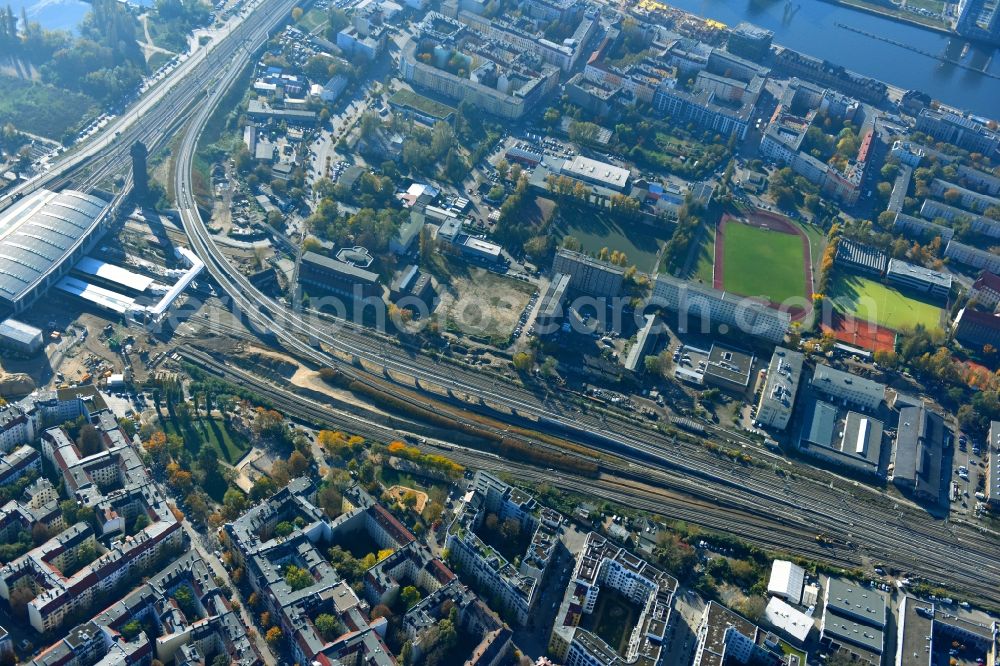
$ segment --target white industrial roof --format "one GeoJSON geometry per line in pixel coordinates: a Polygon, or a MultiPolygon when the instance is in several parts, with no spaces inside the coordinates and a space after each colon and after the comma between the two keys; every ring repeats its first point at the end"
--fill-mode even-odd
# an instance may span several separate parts
{"type": "Polygon", "coordinates": [[[805,642],[814,626],[813,618],[796,609],[784,601],[776,597],[771,597],[765,610],[765,617],[769,623],[778,629],[783,631],[800,643],[805,642]]]}
{"type": "Polygon", "coordinates": [[[71,190],[56,192],[40,189],[26,196],[0,214],[0,297],[12,302],[18,301],[41,282],[45,276],[55,269],[93,232],[108,204],[99,198],[71,190]]]}
{"type": "Polygon", "coordinates": [[[798,604],[801,599],[804,582],[805,570],[801,567],[787,560],[775,560],[772,565],[772,569],[768,585],[768,593],[786,599],[792,603],[798,604]]]}
{"type": "Polygon", "coordinates": [[[84,299],[106,309],[123,315],[134,308],[134,299],[77,279],[67,275],[59,281],[56,286],[61,290],[84,299]]]}
{"type": "Polygon", "coordinates": [[[562,168],[562,172],[570,176],[583,177],[593,180],[601,181],[611,187],[624,188],[631,173],[626,169],[578,155],[571,159],[566,160],[562,168]]]}
{"type": "Polygon", "coordinates": [[[2,337],[17,341],[24,344],[30,344],[36,339],[42,336],[42,331],[23,322],[10,318],[0,323],[0,337],[2,337]]]}
{"type": "Polygon", "coordinates": [[[137,291],[142,292],[149,288],[154,281],[153,279],[118,266],[87,256],[76,265],[75,270],[88,275],[95,276],[137,291]]]}

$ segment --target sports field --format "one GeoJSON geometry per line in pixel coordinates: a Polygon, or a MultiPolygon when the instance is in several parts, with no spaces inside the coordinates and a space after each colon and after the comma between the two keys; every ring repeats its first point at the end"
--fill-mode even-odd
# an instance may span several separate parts
{"type": "Polygon", "coordinates": [[[863,319],[894,330],[908,329],[920,324],[929,329],[941,328],[942,308],[935,304],[918,300],[902,293],[894,288],[861,276],[836,272],[833,277],[827,296],[832,300],[836,308],[859,319],[863,319]]]}
{"type": "MultiPolygon", "coordinates": [[[[801,235],[729,221],[724,224],[722,289],[744,296],[765,296],[775,304],[794,297],[801,298],[809,296],[806,280],[806,259],[801,235]]],[[[717,262],[716,273],[721,269],[717,262]]]]}

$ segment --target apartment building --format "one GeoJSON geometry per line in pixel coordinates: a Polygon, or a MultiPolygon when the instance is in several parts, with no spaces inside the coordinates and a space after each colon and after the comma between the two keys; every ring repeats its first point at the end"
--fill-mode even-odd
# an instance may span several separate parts
{"type": "Polygon", "coordinates": [[[462,504],[449,528],[447,542],[450,555],[464,573],[474,578],[493,593],[518,624],[525,624],[539,597],[542,581],[553,558],[562,521],[560,514],[539,504],[534,498],[520,490],[507,485],[489,473],[478,471],[474,479],[472,496],[462,504]],[[478,536],[489,514],[495,515],[500,524],[511,518],[519,524],[521,534],[531,534],[530,541],[517,567],[478,536]]]}
{"type": "Polygon", "coordinates": [[[559,81],[559,68],[544,62],[537,56],[506,43],[492,40],[470,28],[435,12],[429,12],[417,29],[416,37],[409,39],[402,47],[399,61],[400,73],[406,81],[457,101],[466,101],[488,113],[507,119],[517,119],[536,106],[557,88],[559,81]],[[464,71],[462,77],[447,68],[456,66],[464,71]]]}
{"type": "MultiPolygon", "coordinates": [[[[17,559],[0,568],[0,597],[9,601],[12,592],[26,587],[36,594],[26,606],[30,623],[39,633],[56,629],[70,613],[89,608],[93,601],[129,577],[149,570],[167,554],[179,550],[185,542],[184,531],[155,485],[150,482],[142,463],[109,410],[91,413],[89,419],[101,436],[102,450],[85,457],[59,427],[46,430],[42,438],[42,453],[62,477],[67,493],[79,503],[93,508],[99,519],[101,536],[108,536],[122,532],[126,523],[132,524],[141,511],[150,523],[136,534],[113,541],[110,550],[98,547],[94,530],[83,522],[74,525],[17,559]],[[84,549],[96,551],[98,556],[92,562],[78,562],[77,557],[84,549]]],[[[32,499],[39,513],[50,512],[55,503],[54,492],[40,485],[36,490],[39,499],[32,499]]],[[[33,515],[28,511],[15,509],[14,513],[33,515]]]]}
{"type": "Polygon", "coordinates": [[[31,662],[31,666],[88,666],[95,663],[149,664],[155,659],[165,663],[189,664],[202,663],[211,655],[226,655],[235,666],[256,666],[263,663],[241,620],[231,606],[226,593],[215,585],[211,568],[196,554],[188,553],[171,564],[117,602],[71,630],[67,636],[46,648],[31,662]],[[133,635],[124,632],[125,626],[134,620],[152,624],[160,636],[151,639],[143,630],[133,635]],[[194,607],[185,609],[173,605],[171,598],[179,588],[185,588],[191,595],[194,607]]]}
{"type": "Polygon", "coordinates": [[[957,201],[960,207],[978,214],[982,214],[989,208],[1000,207],[1000,198],[980,193],[961,186],[955,183],[936,178],[931,181],[930,192],[933,197],[944,198],[946,193],[958,193],[957,201]]]}
{"type": "Polygon", "coordinates": [[[952,228],[924,219],[897,212],[893,224],[893,230],[909,239],[924,243],[928,242],[936,237],[940,237],[942,244],[947,245],[953,238],[955,232],[952,228]]]}
{"type": "Polygon", "coordinates": [[[1000,135],[973,119],[953,112],[926,108],[917,115],[916,129],[931,136],[940,141],[944,141],[973,152],[979,152],[985,155],[992,155],[1000,145],[1000,135]]]}
{"type": "MultiPolygon", "coordinates": [[[[539,23],[530,16],[508,17],[502,14],[488,18],[463,10],[458,13],[458,20],[490,39],[506,43],[521,51],[535,55],[543,62],[558,67],[563,73],[573,70],[599,27],[596,13],[590,11],[574,15],[575,27],[571,36],[559,42],[555,42],[546,38],[544,32],[538,30],[539,23]]],[[[536,8],[542,3],[535,3],[536,8]]]]}
{"type": "Polygon", "coordinates": [[[986,344],[991,345],[995,348],[1000,348],[1000,315],[974,310],[966,307],[959,312],[953,324],[953,332],[954,338],[963,344],[981,350],[986,344]]]}
{"type": "Polygon", "coordinates": [[[770,635],[742,616],[714,601],[709,601],[704,610],[696,632],[696,641],[695,656],[692,666],[726,666],[730,664],[767,664],[773,666],[778,666],[785,661],[776,637],[770,635]]]}
{"type": "Polygon", "coordinates": [[[969,295],[969,300],[977,303],[979,307],[991,312],[995,312],[1000,304],[1000,277],[995,274],[988,271],[983,271],[972,286],[969,295]]]}
{"type": "Polygon", "coordinates": [[[660,666],[669,650],[673,598],[678,586],[677,580],[594,532],[590,532],[577,560],[554,623],[548,651],[566,666],[660,666]],[[627,642],[621,651],[618,646],[611,646],[595,634],[587,619],[595,610],[599,594],[608,589],[621,593],[636,609],[636,622],[630,629],[627,642]]]}
{"type": "Polygon", "coordinates": [[[766,380],[758,404],[756,420],[761,426],[772,428],[780,431],[786,428],[791,418],[802,370],[804,354],[781,347],[776,347],[773,353],[768,367],[766,380]]]}
{"type": "Polygon", "coordinates": [[[791,321],[789,313],[774,309],[752,299],[735,296],[725,292],[675,278],[662,272],[655,279],[651,303],[677,313],[679,331],[698,330],[708,332],[714,329],[724,333],[730,332],[752,335],[776,344],[782,341],[791,321]]]}
{"type": "Polygon", "coordinates": [[[952,240],[947,245],[944,252],[945,257],[977,269],[986,270],[992,273],[1000,274],[1000,256],[988,250],[979,248],[952,240]]]}
{"type": "Polygon", "coordinates": [[[41,474],[41,458],[37,450],[29,446],[24,445],[9,453],[0,453],[0,485],[11,484],[23,476],[30,473],[41,474]]]}
{"type": "Polygon", "coordinates": [[[921,204],[920,216],[932,221],[940,218],[949,222],[962,221],[968,224],[971,231],[993,238],[1000,238],[1000,221],[970,212],[933,199],[928,198],[921,204]]]}

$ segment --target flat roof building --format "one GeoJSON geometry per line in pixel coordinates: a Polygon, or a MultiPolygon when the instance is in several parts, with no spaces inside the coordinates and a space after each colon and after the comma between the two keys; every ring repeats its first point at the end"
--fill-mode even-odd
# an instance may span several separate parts
{"type": "Polygon", "coordinates": [[[940,272],[897,259],[891,259],[888,264],[886,275],[887,282],[911,290],[927,294],[939,299],[946,299],[951,289],[952,283],[952,274],[940,272]]]}
{"type": "Polygon", "coordinates": [[[989,453],[989,466],[987,470],[986,496],[987,500],[994,509],[1000,509],[1000,421],[992,421],[988,432],[987,449],[989,453]]]}
{"type": "Polygon", "coordinates": [[[874,656],[879,660],[884,648],[884,632],[886,625],[888,596],[883,592],[852,581],[832,577],[828,579],[825,591],[825,605],[821,626],[822,640],[828,644],[844,646],[862,658],[874,656]]]}
{"type": "Polygon", "coordinates": [[[30,355],[37,353],[44,344],[43,331],[13,318],[9,318],[0,323],[0,346],[25,354],[30,355]]]}
{"type": "Polygon", "coordinates": [[[25,196],[0,214],[0,307],[19,312],[31,304],[69,270],[74,261],[89,251],[103,231],[109,207],[108,203],[97,197],[72,190],[57,192],[41,189],[25,196]]]}
{"type": "Polygon", "coordinates": [[[742,391],[748,387],[755,358],[753,354],[732,348],[723,344],[714,343],[709,354],[706,367],[703,374],[706,383],[718,386],[742,391]]]}
{"type": "Polygon", "coordinates": [[[800,379],[804,357],[802,353],[777,346],[772,356],[767,372],[767,378],[758,403],[756,421],[763,426],[782,430],[786,428],[791,417],[800,379]]]}
{"type": "Polygon", "coordinates": [[[805,569],[787,560],[774,560],[768,584],[768,594],[775,596],[795,604],[800,604],[805,578],[805,569]]]}
{"type": "Polygon", "coordinates": [[[381,296],[381,289],[378,274],[356,266],[309,251],[302,255],[299,273],[299,281],[305,284],[312,285],[334,294],[355,299],[381,296]]]}
{"type": "Polygon", "coordinates": [[[826,365],[818,364],[815,369],[811,384],[813,388],[830,397],[855,405],[864,409],[876,410],[883,400],[885,392],[885,385],[850,373],[838,370],[826,365]]]}
{"type": "Polygon", "coordinates": [[[846,238],[841,238],[838,242],[836,256],[836,262],[859,272],[880,276],[885,273],[888,262],[888,256],[879,249],[856,242],[846,238]]]}
{"type": "Polygon", "coordinates": [[[627,187],[631,175],[629,170],[579,155],[565,161],[560,169],[560,173],[575,179],[594,184],[621,192],[627,187]]]}
{"type": "Polygon", "coordinates": [[[563,249],[559,249],[553,261],[552,274],[560,273],[570,276],[569,290],[599,297],[613,297],[620,294],[624,277],[624,269],[620,267],[593,258],[581,253],[563,249]]]}
{"type": "Polygon", "coordinates": [[[676,312],[678,317],[677,325],[679,332],[699,331],[707,333],[714,328],[723,333],[746,334],[761,338],[774,343],[781,343],[792,319],[789,313],[774,309],[753,299],[737,296],[708,287],[676,278],[665,273],[661,273],[656,276],[651,300],[652,304],[676,312]]]}
{"type": "Polygon", "coordinates": [[[910,491],[916,496],[937,503],[941,497],[942,475],[946,426],[943,417],[921,404],[907,405],[900,409],[896,440],[892,479],[894,484],[910,491]]]}
{"type": "Polygon", "coordinates": [[[772,596],[767,604],[764,617],[771,625],[791,638],[797,644],[802,645],[807,641],[815,625],[815,621],[813,617],[795,608],[776,596],[772,596]]]}

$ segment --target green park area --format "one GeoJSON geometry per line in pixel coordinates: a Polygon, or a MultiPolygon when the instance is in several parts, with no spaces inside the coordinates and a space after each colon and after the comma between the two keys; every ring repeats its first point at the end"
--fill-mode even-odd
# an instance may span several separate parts
{"type": "Polygon", "coordinates": [[[659,222],[654,226],[639,222],[624,222],[617,219],[615,214],[609,211],[583,206],[571,209],[564,208],[552,228],[560,247],[565,237],[573,237],[579,242],[580,250],[587,254],[596,255],[603,249],[622,252],[626,255],[626,265],[634,265],[642,272],[656,272],[659,251],[670,238],[674,228],[674,223],[659,222]]]}
{"type": "Polygon", "coordinates": [[[919,324],[929,329],[940,329],[942,309],[936,304],[919,300],[906,295],[895,288],[868,278],[837,271],[826,296],[831,299],[838,310],[856,317],[894,330],[909,329],[919,324]]]}
{"type": "Polygon", "coordinates": [[[79,127],[87,116],[94,113],[96,109],[96,102],[86,95],[61,89],[50,85],[0,75],[0,89],[4,90],[0,98],[0,117],[3,123],[12,123],[18,130],[46,137],[57,141],[62,139],[64,134],[79,127]]]}
{"type": "Polygon", "coordinates": [[[736,223],[728,223],[724,228],[725,238],[716,240],[723,243],[723,289],[744,296],[765,296],[773,302],[781,302],[793,297],[808,298],[810,294],[805,293],[805,260],[801,236],[736,223]]]}

